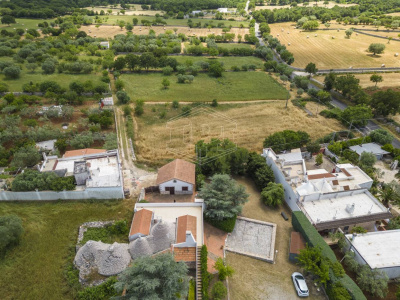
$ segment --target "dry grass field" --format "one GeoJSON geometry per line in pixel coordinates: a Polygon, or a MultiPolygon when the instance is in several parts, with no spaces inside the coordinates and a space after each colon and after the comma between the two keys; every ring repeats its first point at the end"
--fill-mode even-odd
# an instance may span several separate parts
{"type": "MultiPolygon", "coordinates": [[[[379,73],[379,75],[383,77],[383,82],[379,83],[378,82],[378,87],[400,87],[400,73],[379,73]]],[[[353,74],[356,78],[360,79],[360,86],[363,88],[372,87],[376,84],[370,81],[370,76],[373,74],[353,74]]],[[[325,77],[323,76],[315,76],[314,78],[319,81],[323,82],[325,77]]]]}
{"type": "Polygon", "coordinates": [[[293,66],[298,67],[304,67],[310,62],[314,62],[319,69],[343,68],[380,67],[384,64],[388,67],[400,67],[400,57],[395,57],[395,53],[399,52],[400,43],[393,41],[388,45],[384,39],[359,34],[357,37],[354,33],[350,39],[346,39],[344,31],[328,30],[323,29],[310,32],[306,32],[295,28],[293,23],[287,23],[271,24],[271,33],[274,37],[278,37],[282,44],[286,45],[289,51],[294,54],[295,60],[293,66]],[[375,56],[365,51],[371,43],[384,43],[386,46],[385,53],[375,56]]]}
{"type": "MultiPolygon", "coordinates": [[[[188,36],[206,36],[212,33],[219,35],[223,34],[222,28],[213,28],[210,30],[206,28],[195,28],[171,26],[165,26],[165,30],[162,26],[145,27],[135,26],[132,32],[137,35],[142,34],[147,35],[150,29],[153,29],[157,35],[163,33],[167,30],[173,30],[173,28],[178,28],[177,34],[182,33],[188,36]]],[[[128,31],[117,26],[101,26],[97,29],[94,24],[89,26],[82,26],[81,30],[85,31],[87,34],[93,37],[108,38],[112,38],[118,34],[126,34],[128,31]]],[[[235,33],[236,37],[239,34],[243,36],[249,33],[249,28],[232,28],[230,33],[235,33]]],[[[234,39],[237,41],[237,38],[234,39]]]]}
{"type": "MultiPolygon", "coordinates": [[[[277,224],[275,248],[278,251],[275,264],[271,264],[266,262],[241,255],[227,252],[227,263],[232,266],[235,271],[234,275],[229,280],[229,293],[230,299],[267,300],[279,300],[277,299],[294,300],[299,299],[296,293],[290,276],[294,271],[301,272],[301,268],[289,262],[288,258],[290,233],[293,229],[291,225],[291,220],[285,221],[280,214],[282,210],[290,217],[291,215],[290,210],[285,206],[273,209],[262,204],[260,200],[260,193],[248,178],[236,178],[239,184],[244,185],[249,196],[249,200],[243,207],[242,216],[254,219],[277,224]]],[[[310,290],[310,296],[306,299],[317,300],[321,300],[326,299],[321,292],[317,292],[315,287],[311,281],[308,281],[308,286],[310,290]]]]}
{"type": "Polygon", "coordinates": [[[195,108],[189,117],[175,118],[181,113],[181,109],[173,110],[170,104],[146,105],[143,116],[136,118],[138,125],[137,136],[135,141],[138,159],[146,161],[161,162],[167,159],[180,157],[193,158],[194,154],[194,145],[199,139],[208,141],[212,138],[228,138],[234,141],[239,145],[253,151],[261,151],[264,138],[273,133],[286,129],[307,131],[313,139],[321,137],[329,133],[343,128],[338,121],[320,116],[310,117],[302,110],[292,105],[289,100],[288,109],[285,108],[285,101],[279,101],[266,101],[261,103],[235,104],[221,104],[216,108],[195,108]],[[163,111],[167,112],[163,119],[159,117],[163,111]],[[180,153],[174,155],[174,151],[180,153]]]}
{"type": "MultiPolygon", "coordinates": [[[[270,10],[284,8],[290,8],[290,5],[269,5],[265,6],[257,6],[256,5],[255,10],[261,10],[268,9],[270,10]]],[[[348,7],[358,5],[356,4],[341,4],[331,1],[330,0],[328,5],[321,4],[320,2],[318,6],[321,7],[331,8],[337,5],[337,6],[342,7],[348,7]]],[[[313,2],[309,2],[311,3],[307,6],[305,7],[312,7],[316,4],[313,2]]],[[[302,8],[303,4],[302,4],[297,5],[302,8]]]]}

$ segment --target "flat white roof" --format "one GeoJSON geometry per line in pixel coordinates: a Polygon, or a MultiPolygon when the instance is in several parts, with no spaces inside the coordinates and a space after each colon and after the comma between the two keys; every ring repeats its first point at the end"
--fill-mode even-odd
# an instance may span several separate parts
{"type": "Polygon", "coordinates": [[[338,168],[346,170],[351,176],[352,177],[348,177],[343,171],[338,173],[335,173],[335,176],[337,176],[337,180],[339,180],[339,185],[343,186],[344,185],[348,185],[349,180],[353,184],[358,184],[356,185],[362,184],[374,181],[368,175],[357,166],[353,166],[352,164],[338,164],[337,166],[338,168]]]}
{"type": "Polygon", "coordinates": [[[385,231],[371,232],[357,235],[353,241],[350,240],[353,235],[345,235],[355,249],[362,257],[367,264],[372,268],[378,268],[400,267],[400,230],[389,230],[385,231]]]}
{"type": "Polygon", "coordinates": [[[196,217],[197,224],[197,231],[196,235],[197,237],[196,241],[199,246],[203,245],[203,216],[202,203],[137,203],[135,206],[135,211],[139,210],[144,209],[150,210],[154,212],[154,218],[156,219],[160,218],[165,221],[173,223],[176,223],[176,219],[181,216],[190,215],[196,217]]]}
{"type": "Polygon", "coordinates": [[[325,222],[358,217],[387,212],[386,208],[366,190],[356,190],[358,191],[339,192],[327,194],[313,194],[305,197],[301,204],[303,208],[311,219],[314,224],[325,222]],[[354,205],[354,210],[352,214],[347,211],[346,207],[354,205]],[[321,200],[317,200],[320,196],[321,200]]]}
{"type": "Polygon", "coordinates": [[[380,154],[388,154],[389,152],[382,150],[380,145],[375,143],[368,143],[360,145],[352,146],[349,148],[354,151],[358,154],[360,155],[364,152],[367,152],[375,154],[375,155],[380,154]]]}

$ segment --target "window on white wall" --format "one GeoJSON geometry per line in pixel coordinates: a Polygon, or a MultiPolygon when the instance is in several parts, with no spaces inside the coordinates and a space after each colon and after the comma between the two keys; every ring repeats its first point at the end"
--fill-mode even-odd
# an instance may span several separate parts
{"type": "Polygon", "coordinates": [[[182,189],[182,191],[188,191],[188,187],[187,186],[183,186],[182,189]]]}

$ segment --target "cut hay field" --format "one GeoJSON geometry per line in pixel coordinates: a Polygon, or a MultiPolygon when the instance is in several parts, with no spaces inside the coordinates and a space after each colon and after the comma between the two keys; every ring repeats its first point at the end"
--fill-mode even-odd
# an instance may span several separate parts
{"type": "MultiPolygon", "coordinates": [[[[383,82],[378,83],[378,87],[400,87],[400,73],[379,73],[377,74],[383,77],[383,82]]],[[[353,74],[356,78],[360,79],[360,86],[363,88],[372,87],[376,85],[372,81],[371,83],[370,78],[372,74],[353,74]]],[[[314,78],[319,81],[323,83],[325,76],[315,76],[314,78]]]]}
{"type": "Polygon", "coordinates": [[[208,141],[212,138],[227,138],[231,139],[241,146],[253,151],[261,152],[263,140],[272,133],[286,129],[307,131],[313,139],[321,137],[329,133],[343,128],[338,121],[320,116],[310,117],[302,110],[292,105],[290,101],[286,110],[284,101],[266,101],[261,103],[241,103],[219,104],[217,108],[209,107],[215,114],[205,109],[193,108],[190,116],[172,122],[168,120],[182,114],[181,105],[179,109],[172,109],[170,104],[144,105],[145,112],[141,117],[137,117],[138,129],[135,143],[138,159],[144,161],[163,162],[168,159],[181,157],[194,158],[194,144],[201,139],[208,141]],[[179,154],[171,152],[168,148],[175,149],[179,154]],[[165,110],[165,116],[161,119],[160,116],[165,110]],[[187,128],[193,128],[189,132],[187,128]]]}
{"type": "MultiPolygon", "coordinates": [[[[88,26],[83,26],[79,29],[85,31],[89,35],[93,37],[108,38],[112,38],[118,34],[126,34],[128,31],[117,26],[108,25],[104,25],[97,28],[93,24],[88,26]]],[[[212,33],[219,35],[223,34],[222,28],[214,28],[210,29],[204,28],[194,28],[190,29],[189,27],[177,27],[177,34],[182,33],[188,36],[206,36],[212,33]]],[[[166,26],[165,29],[161,26],[152,26],[151,28],[142,26],[134,26],[133,34],[140,35],[147,35],[151,29],[155,31],[157,35],[163,33],[167,30],[172,30],[176,27],[172,26],[166,26]]],[[[239,34],[243,36],[249,33],[249,28],[233,28],[229,31],[236,34],[235,41],[237,41],[237,35],[239,34]]]]}
{"type": "Polygon", "coordinates": [[[282,44],[286,45],[289,51],[293,52],[295,60],[292,66],[304,68],[309,62],[315,63],[319,69],[345,68],[380,67],[384,64],[388,67],[400,67],[400,57],[395,57],[395,53],[399,52],[400,42],[392,41],[389,45],[384,39],[359,34],[357,37],[354,33],[350,39],[345,38],[344,31],[337,32],[336,30],[318,30],[310,32],[306,32],[294,28],[294,23],[281,23],[277,24],[271,24],[271,35],[278,37],[282,44]],[[384,54],[374,56],[366,51],[368,47],[372,43],[384,43],[386,47],[384,54]]]}
{"type": "MultiPolygon", "coordinates": [[[[257,6],[256,5],[255,10],[263,10],[267,9],[269,10],[285,8],[290,8],[290,5],[269,5],[265,6],[257,6]]],[[[318,7],[332,8],[337,5],[337,6],[342,7],[348,7],[358,5],[356,4],[345,4],[337,3],[333,1],[329,1],[329,5],[325,5],[321,3],[319,3],[318,7]]],[[[310,4],[304,7],[313,7],[315,6],[314,2],[310,2],[310,4]]],[[[298,8],[299,7],[305,6],[302,4],[298,4],[298,8]]]]}
{"type": "Polygon", "coordinates": [[[266,73],[262,72],[225,72],[221,78],[215,78],[203,73],[195,77],[193,82],[184,84],[178,83],[175,75],[169,76],[164,76],[160,73],[149,73],[143,72],[140,74],[124,74],[120,77],[125,83],[126,89],[132,100],[141,99],[145,101],[156,102],[172,101],[175,100],[189,102],[206,102],[215,99],[219,101],[238,101],[255,100],[286,99],[287,92],[282,86],[266,73]],[[164,78],[169,79],[170,85],[168,89],[164,89],[161,83],[164,78]]]}
{"type": "Polygon", "coordinates": [[[43,203],[34,202],[26,203],[0,203],[0,215],[15,214],[23,220],[24,233],[20,244],[7,253],[5,257],[0,259],[0,295],[3,300],[68,299],[78,299],[72,292],[65,278],[64,273],[67,264],[72,262],[75,244],[77,239],[78,229],[81,224],[89,221],[126,219],[129,223],[132,217],[133,202],[129,200],[117,201],[72,202],[64,201],[59,201],[43,203]]]}
{"type": "MultiPolygon", "coordinates": [[[[140,5],[134,5],[130,5],[135,9],[125,10],[125,15],[131,16],[136,15],[150,16],[154,16],[158,14],[162,15],[164,13],[162,11],[156,10],[143,10],[140,5]]],[[[102,9],[106,14],[108,14],[108,10],[112,9],[112,15],[118,15],[120,12],[122,8],[121,7],[117,8],[113,8],[101,6],[98,6],[94,7],[87,7],[85,8],[92,11],[100,13],[102,9]]]]}

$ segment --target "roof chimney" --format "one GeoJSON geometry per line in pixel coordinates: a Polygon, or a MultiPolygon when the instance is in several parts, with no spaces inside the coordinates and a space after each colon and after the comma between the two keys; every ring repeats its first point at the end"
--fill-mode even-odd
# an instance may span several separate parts
{"type": "Polygon", "coordinates": [[[357,237],[357,233],[354,232],[352,235],[352,237],[351,241],[354,242],[355,238],[357,237]]]}

